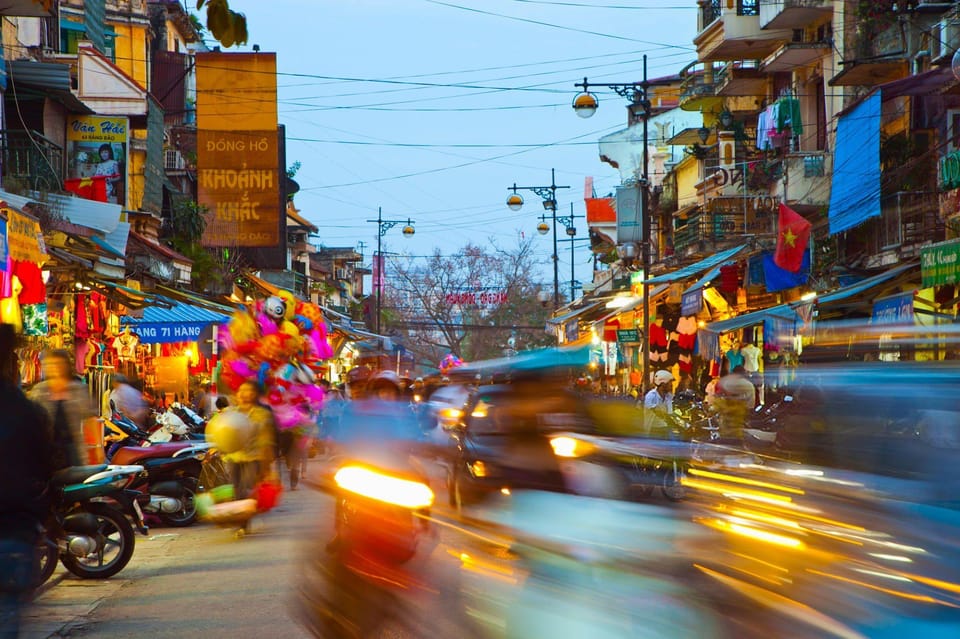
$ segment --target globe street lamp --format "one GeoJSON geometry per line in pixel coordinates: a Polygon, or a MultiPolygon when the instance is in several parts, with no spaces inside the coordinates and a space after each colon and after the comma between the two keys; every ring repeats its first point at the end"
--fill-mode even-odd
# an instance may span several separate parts
{"type": "MultiPolygon", "coordinates": [[[[647,56],[643,55],[643,80],[638,83],[605,84],[591,83],[585,77],[582,83],[575,83],[575,87],[582,88],[582,92],[575,97],[572,105],[577,115],[586,118],[591,117],[597,110],[599,103],[598,97],[590,91],[590,87],[604,87],[629,100],[630,126],[638,121],[642,122],[642,172],[636,182],[637,186],[640,191],[641,211],[641,231],[640,254],[644,280],[642,287],[643,313],[642,362],[643,386],[645,391],[649,384],[650,361],[649,356],[649,287],[646,282],[650,276],[650,230],[651,226],[648,208],[649,200],[649,160],[648,121],[651,115],[651,104],[649,93],[650,84],[647,78],[647,56]]],[[[618,256],[626,262],[631,263],[636,259],[638,246],[631,242],[617,247],[618,256]]]]}
{"type": "MultiPolygon", "coordinates": [[[[570,186],[555,185],[555,170],[551,168],[551,184],[547,186],[516,186],[508,187],[512,192],[505,201],[509,209],[517,212],[522,208],[524,201],[518,190],[529,190],[542,197],[544,209],[552,213],[553,229],[553,250],[554,292],[554,308],[559,308],[559,282],[558,259],[557,228],[557,221],[567,219],[563,217],[558,218],[556,214],[557,203],[556,190],[570,188],[570,186]]],[[[543,218],[537,228],[539,234],[545,235],[549,229],[543,218]]],[[[565,225],[572,226],[572,220],[565,225]]]]}
{"type": "Polygon", "coordinates": [[[388,230],[402,223],[402,235],[406,238],[410,238],[415,234],[414,223],[410,218],[406,220],[383,220],[382,215],[382,208],[378,206],[378,218],[374,220],[367,220],[368,223],[376,223],[378,227],[377,248],[375,257],[376,273],[374,277],[374,285],[376,289],[376,331],[379,340],[381,329],[382,290],[383,286],[385,265],[382,255],[382,238],[388,230]]]}

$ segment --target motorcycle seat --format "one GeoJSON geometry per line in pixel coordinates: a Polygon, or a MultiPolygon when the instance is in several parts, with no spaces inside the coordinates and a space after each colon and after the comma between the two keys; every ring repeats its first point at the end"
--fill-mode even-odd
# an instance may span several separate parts
{"type": "Polygon", "coordinates": [[[192,446],[194,444],[185,440],[180,442],[156,443],[147,447],[121,447],[113,454],[112,463],[122,465],[136,464],[140,460],[155,458],[173,457],[176,452],[184,448],[192,446]]]}
{"type": "Polygon", "coordinates": [[[95,465],[75,466],[65,468],[55,473],[51,479],[52,484],[59,486],[82,483],[86,479],[91,476],[108,468],[106,464],[95,465]]]}

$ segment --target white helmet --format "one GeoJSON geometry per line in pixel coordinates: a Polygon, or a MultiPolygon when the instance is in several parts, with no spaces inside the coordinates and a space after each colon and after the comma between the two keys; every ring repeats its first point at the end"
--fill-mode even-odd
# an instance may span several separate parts
{"type": "Polygon", "coordinates": [[[658,385],[666,383],[670,383],[674,381],[674,377],[669,371],[665,370],[658,370],[654,375],[654,381],[655,385],[658,385]]]}

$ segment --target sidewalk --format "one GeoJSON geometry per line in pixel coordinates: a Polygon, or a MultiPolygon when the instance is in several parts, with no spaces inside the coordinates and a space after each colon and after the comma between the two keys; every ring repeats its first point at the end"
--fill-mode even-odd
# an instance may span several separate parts
{"type": "Polygon", "coordinates": [[[46,639],[69,636],[76,631],[81,630],[92,613],[104,602],[133,580],[124,576],[134,576],[137,567],[159,562],[167,558],[167,549],[180,535],[162,528],[148,537],[137,536],[134,556],[128,566],[115,577],[104,580],[82,580],[68,572],[60,565],[51,579],[41,588],[40,593],[25,610],[20,639],[46,639]]]}

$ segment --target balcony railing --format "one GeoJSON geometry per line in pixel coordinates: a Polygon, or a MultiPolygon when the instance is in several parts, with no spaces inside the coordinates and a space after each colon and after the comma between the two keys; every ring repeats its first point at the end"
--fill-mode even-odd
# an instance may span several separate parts
{"type": "Polygon", "coordinates": [[[880,229],[875,248],[878,252],[899,247],[902,259],[919,254],[919,246],[943,240],[945,236],[945,230],[943,222],[939,215],[939,201],[936,193],[925,191],[907,191],[895,193],[885,198],[881,205],[880,229]]]}
{"type": "Polygon", "coordinates": [[[691,253],[710,250],[723,243],[744,237],[744,216],[739,213],[702,213],[690,218],[684,226],[674,230],[673,245],[676,253],[691,253]]]}
{"type": "Polygon", "coordinates": [[[4,179],[15,179],[32,190],[46,192],[61,192],[63,183],[63,148],[36,131],[16,130],[0,130],[0,157],[2,157],[2,174],[4,179]]]}

